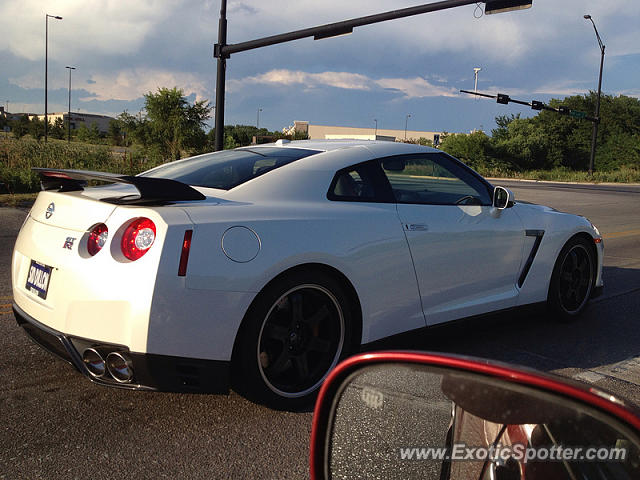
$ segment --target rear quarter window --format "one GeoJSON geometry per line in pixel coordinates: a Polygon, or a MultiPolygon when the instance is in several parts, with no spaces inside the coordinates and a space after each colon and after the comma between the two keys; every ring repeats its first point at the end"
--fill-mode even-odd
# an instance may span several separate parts
{"type": "Polygon", "coordinates": [[[313,155],[321,152],[314,150],[270,147],[262,147],[254,149],[229,150],[202,155],[166,164],[141,174],[148,177],[172,179],[189,185],[228,190],[259,176],[300,159],[313,155]]]}

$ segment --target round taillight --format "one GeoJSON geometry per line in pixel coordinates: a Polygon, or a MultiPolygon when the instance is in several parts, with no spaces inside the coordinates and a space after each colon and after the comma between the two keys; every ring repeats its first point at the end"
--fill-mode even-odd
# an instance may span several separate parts
{"type": "Polygon", "coordinates": [[[156,231],[156,227],[152,220],[142,217],[135,219],[129,223],[124,232],[121,243],[122,252],[127,259],[132,260],[137,260],[145,254],[154,243],[156,231]]]}
{"type": "Polygon", "coordinates": [[[101,223],[94,226],[89,233],[89,236],[87,242],[87,250],[89,255],[93,256],[97,254],[103,247],[106,243],[108,236],[108,229],[106,225],[101,223]]]}

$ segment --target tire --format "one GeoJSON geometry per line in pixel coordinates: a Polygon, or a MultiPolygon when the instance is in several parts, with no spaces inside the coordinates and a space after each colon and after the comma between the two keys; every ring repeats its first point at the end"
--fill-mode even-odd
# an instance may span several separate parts
{"type": "Polygon", "coordinates": [[[236,390],[248,399],[277,409],[294,410],[311,404],[324,380],[337,363],[349,353],[352,339],[351,334],[352,318],[347,295],[339,281],[326,273],[317,271],[297,271],[268,286],[261,292],[248,310],[239,333],[232,361],[232,381],[236,390]]]}
{"type": "Polygon", "coordinates": [[[555,263],[549,289],[547,304],[557,320],[566,322],[574,320],[583,312],[591,295],[595,281],[596,264],[592,247],[587,240],[581,237],[573,237],[562,249],[555,263]]]}

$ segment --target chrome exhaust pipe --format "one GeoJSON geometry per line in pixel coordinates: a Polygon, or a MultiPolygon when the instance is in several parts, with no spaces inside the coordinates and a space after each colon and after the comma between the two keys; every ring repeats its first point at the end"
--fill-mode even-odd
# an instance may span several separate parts
{"type": "Polygon", "coordinates": [[[89,372],[92,376],[98,378],[102,378],[105,374],[107,369],[105,363],[105,361],[98,351],[93,348],[89,348],[84,350],[82,357],[83,362],[85,366],[89,372]]]}
{"type": "Polygon", "coordinates": [[[133,369],[131,360],[126,357],[122,352],[110,352],[106,359],[106,365],[109,372],[116,381],[122,383],[129,383],[133,378],[133,369]]]}

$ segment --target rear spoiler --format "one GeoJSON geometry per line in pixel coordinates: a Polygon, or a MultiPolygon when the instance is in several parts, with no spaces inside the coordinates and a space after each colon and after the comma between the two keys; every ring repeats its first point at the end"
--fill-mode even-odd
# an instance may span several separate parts
{"type": "Polygon", "coordinates": [[[112,173],[65,169],[32,168],[40,175],[42,190],[58,190],[59,192],[82,191],[90,180],[120,183],[133,185],[139,192],[140,196],[135,198],[125,197],[102,199],[110,203],[129,204],[196,200],[203,200],[207,197],[189,185],[170,179],[124,175],[112,173]]]}

